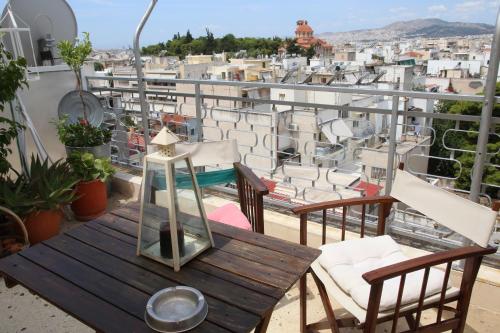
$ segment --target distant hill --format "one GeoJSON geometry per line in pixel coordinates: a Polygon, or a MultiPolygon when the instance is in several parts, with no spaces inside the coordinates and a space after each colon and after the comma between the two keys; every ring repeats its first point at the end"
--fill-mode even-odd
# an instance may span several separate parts
{"type": "Polygon", "coordinates": [[[385,26],[381,28],[371,29],[357,30],[345,32],[327,32],[319,34],[318,36],[331,42],[352,41],[390,40],[390,39],[406,37],[406,38],[419,36],[426,37],[441,37],[464,36],[470,35],[493,34],[495,29],[493,25],[478,23],[450,22],[439,19],[417,19],[408,21],[400,21],[385,26]]]}

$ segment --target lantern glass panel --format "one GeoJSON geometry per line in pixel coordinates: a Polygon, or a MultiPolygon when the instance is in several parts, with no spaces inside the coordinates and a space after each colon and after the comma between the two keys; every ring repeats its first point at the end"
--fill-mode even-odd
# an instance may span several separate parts
{"type": "Polygon", "coordinates": [[[187,159],[181,159],[171,165],[173,175],[175,180],[174,195],[175,212],[178,230],[180,228],[177,233],[179,237],[183,237],[183,250],[180,254],[182,263],[204,250],[210,247],[211,243],[208,230],[206,226],[201,199],[193,181],[194,176],[191,171],[187,163],[187,159]]]}
{"type": "Polygon", "coordinates": [[[157,159],[145,159],[144,181],[143,185],[142,216],[140,228],[139,253],[173,267],[177,270],[182,265],[193,258],[198,254],[212,246],[212,241],[201,200],[200,194],[194,182],[194,176],[187,157],[183,158],[173,158],[163,162],[157,159]]]}
{"type": "Polygon", "coordinates": [[[142,218],[140,236],[140,253],[161,261],[166,263],[170,263],[171,259],[169,260],[161,255],[160,242],[160,227],[165,223],[169,221],[169,212],[166,193],[167,187],[165,175],[165,164],[147,161],[145,166],[146,170],[144,176],[144,193],[142,203],[142,218]]]}

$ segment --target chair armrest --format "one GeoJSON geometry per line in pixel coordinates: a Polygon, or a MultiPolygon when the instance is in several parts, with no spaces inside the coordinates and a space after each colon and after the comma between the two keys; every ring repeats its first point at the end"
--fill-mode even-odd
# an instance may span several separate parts
{"type": "Polygon", "coordinates": [[[254,174],[252,170],[245,166],[240,163],[236,162],[235,164],[234,162],[234,167],[237,173],[243,177],[258,194],[262,195],[266,195],[270,192],[269,191],[267,187],[263,181],[254,174]]]}
{"type": "Polygon", "coordinates": [[[389,196],[375,196],[371,197],[354,198],[328,201],[319,203],[315,203],[296,207],[292,208],[292,212],[297,215],[301,215],[307,213],[329,209],[341,207],[355,206],[360,205],[383,204],[398,202],[398,200],[389,196]]]}
{"type": "Polygon", "coordinates": [[[477,257],[491,254],[496,252],[496,248],[491,247],[485,248],[475,245],[476,246],[463,247],[411,259],[395,264],[370,271],[362,275],[363,279],[372,285],[399,276],[430,267],[472,257],[477,257]]]}
{"type": "Polygon", "coordinates": [[[492,210],[497,211],[497,213],[500,209],[500,200],[494,200],[492,204],[492,210]]]}

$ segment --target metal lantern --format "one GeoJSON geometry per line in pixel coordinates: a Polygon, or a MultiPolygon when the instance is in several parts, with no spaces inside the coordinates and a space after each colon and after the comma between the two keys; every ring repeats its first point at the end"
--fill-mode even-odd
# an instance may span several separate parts
{"type": "Polygon", "coordinates": [[[179,271],[181,266],[214,244],[203,205],[199,188],[191,159],[188,153],[176,155],[175,145],[180,139],[165,126],[151,142],[158,146],[158,151],[145,156],[144,161],[141,200],[141,206],[137,253],[173,267],[175,271],[179,271]]]}

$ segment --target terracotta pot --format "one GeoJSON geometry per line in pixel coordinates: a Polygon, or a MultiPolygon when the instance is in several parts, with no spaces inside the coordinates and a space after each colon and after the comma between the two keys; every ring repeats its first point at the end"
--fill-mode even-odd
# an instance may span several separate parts
{"type": "Polygon", "coordinates": [[[30,244],[33,245],[48,239],[58,234],[60,230],[60,226],[63,215],[62,211],[59,209],[54,210],[40,211],[31,213],[25,218],[24,223],[27,230],[30,244]]]}
{"type": "Polygon", "coordinates": [[[95,180],[88,182],[80,182],[76,187],[76,195],[78,199],[74,201],[71,205],[73,211],[76,219],[80,221],[88,221],[96,218],[104,213],[107,207],[107,193],[106,184],[99,180],[95,180]]]}

